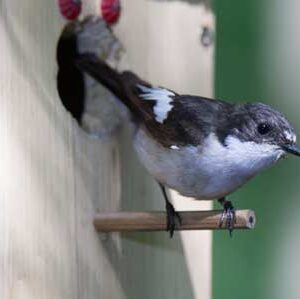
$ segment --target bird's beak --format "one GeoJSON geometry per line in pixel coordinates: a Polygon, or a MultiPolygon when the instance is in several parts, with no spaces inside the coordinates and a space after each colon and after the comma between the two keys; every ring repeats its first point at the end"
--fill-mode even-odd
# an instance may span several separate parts
{"type": "Polygon", "coordinates": [[[300,156],[300,147],[296,144],[287,144],[282,146],[283,150],[284,150],[288,153],[290,153],[296,155],[296,156],[300,156]]]}

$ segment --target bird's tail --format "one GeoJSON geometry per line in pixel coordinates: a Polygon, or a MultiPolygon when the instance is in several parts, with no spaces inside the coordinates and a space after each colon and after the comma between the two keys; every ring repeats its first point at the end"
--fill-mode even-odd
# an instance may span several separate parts
{"type": "Polygon", "coordinates": [[[82,71],[87,73],[93,78],[103,85],[122,101],[126,101],[122,86],[122,80],[121,76],[117,71],[113,69],[100,59],[94,54],[90,53],[85,53],[87,54],[82,54],[77,56],[75,60],[75,65],[82,71]]]}
{"type": "Polygon", "coordinates": [[[135,117],[139,117],[145,112],[141,111],[138,103],[139,101],[136,97],[135,91],[137,84],[142,84],[146,86],[150,86],[148,83],[142,80],[133,73],[129,71],[127,71],[120,73],[113,69],[104,61],[103,61],[94,54],[89,53],[83,54],[77,56],[75,60],[75,64],[80,70],[89,74],[93,78],[108,89],[111,92],[121,101],[128,107],[130,111],[134,113],[135,117]]]}

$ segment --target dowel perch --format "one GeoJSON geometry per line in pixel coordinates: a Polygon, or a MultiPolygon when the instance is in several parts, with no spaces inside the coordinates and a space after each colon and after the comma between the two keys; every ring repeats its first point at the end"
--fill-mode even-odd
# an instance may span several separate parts
{"type": "MultiPolygon", "coordinates": [[[[101,213],[97,214],[94,220],[94,226],[98,232],[146,231],[162,231],[166,230],[166,212],[112,212],[110,213],[101,213]]],[[[179,212],[183,223],[176,230],[207,230],[226,229],[224,222],[221,228],[219,227],[219,223],[222,211],[218,210],[211,211],[189,211],[179,212]]],[[[234,228],[237,229],[253,229],[256,221],[255,214],[252,210],[236,210],[236,222],[234,228]]]]}

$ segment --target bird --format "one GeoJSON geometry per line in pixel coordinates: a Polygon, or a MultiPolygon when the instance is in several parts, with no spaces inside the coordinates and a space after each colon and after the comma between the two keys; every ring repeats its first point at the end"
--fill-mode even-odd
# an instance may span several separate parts
{"type": "Polygon", "coordinates": [[[300,148],[296,143],[296,132],[284,115],[270,106],[263,103],[232,103],[200,96],[179,94],[171,89],[153,85],[145,81],[130,71],[119,72],[92,53],[77,54],[75,65],[83,72],[87,73],[106,88],[128,107],[136,124],[136,128],[133,142],[135,150],[142,164],[160,185],[165,200],[167,216],[166,229],[172,238],[175,229],[181,225],[181,219],[179,213],[175,211],[167,196],[166,187],[176,190],[182,195],[200,200],[217,200],[224,207],[219,222],[220,228],[224,223],[231,235],[236,221],[235,210],[231,202],[225,198],[239,188],[260,172],[274,164],[289,153],[300,157],[300,148]]]}

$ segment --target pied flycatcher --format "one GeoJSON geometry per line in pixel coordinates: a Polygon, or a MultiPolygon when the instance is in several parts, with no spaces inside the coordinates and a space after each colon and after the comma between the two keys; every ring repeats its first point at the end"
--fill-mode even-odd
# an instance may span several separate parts
{"type": "Polygon", "coordinates": [[[224,198],[237,189],[258,173],[276,162],[287,153],[300,156],[300,149],[296,144],[296,136],[293,128],[282,114],[267,105],[260,103],[234,104],[198,96],[180,95],[173,91],[162,87],[155,87],[141,79],[130,71],[119,73],[110,67],[93,54],[85,54],[77,57],[76,65],[106,87],[126,105],[133,114],[137,127],[134,139],[134,146],[142,163],[148,171],[160,183],[166,203],[167,217],[167,229],[172,237],[176,224],[176,217],[180,221],[179,215],[168,200],[164,186],[177,190],[180,194],[202,200],[210,200],[217,199],[223,206],[223,213],[220,222],[220,227],[226,219],[226,227],[232,232],[235,221],[235,213],[232,204],[224,198]]]}

